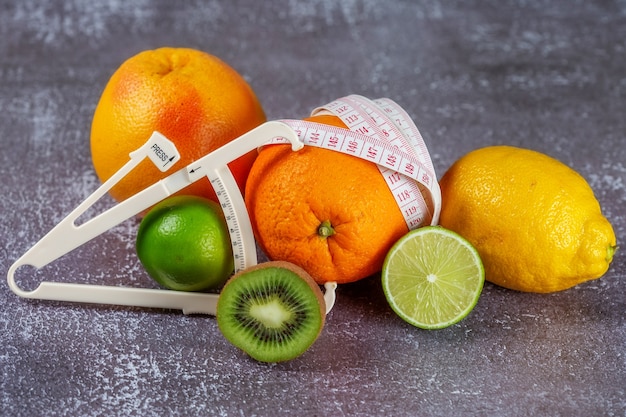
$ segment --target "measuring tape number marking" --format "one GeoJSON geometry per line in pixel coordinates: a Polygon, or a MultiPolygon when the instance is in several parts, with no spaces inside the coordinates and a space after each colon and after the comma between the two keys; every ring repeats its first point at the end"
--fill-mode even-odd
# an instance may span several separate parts
{"type": "MultiPolygon", "coordinates": [[[[338,151],[376,163],[402,213],[408,228],[413,229],[427,223],[437,224],[441,205],[441,194],[432,163],[425,144],[416,126],[400,106],[389,99],[370,100],[360,96],[352,95],[334,101],[313,111],[312,115],[330,114],[339,117],[349,129],[345,129],[313,122],[298,120],[282,120],[294,129],[302,141],[307,145],[338,151]]],[[[280,138],[275,138],[269,143],[280,143],[285,142],[280,138]]]]}

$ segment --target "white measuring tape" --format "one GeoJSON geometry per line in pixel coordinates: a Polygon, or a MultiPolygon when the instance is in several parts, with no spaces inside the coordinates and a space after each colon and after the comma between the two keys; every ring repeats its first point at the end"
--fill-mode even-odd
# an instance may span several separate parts
{"type": "MultiPolygon", "coordinates": [[[[413,121],[406,114],[403,109],[390,99],[380,99],[373,101],[357,95],[352,95],[334,101],[313,111],[312,115],[330,114],[340,118],[349,130],[307,121],[295,120],[283,120],[294,129],[305,145],[313,146],[337,151],[376,163],[402,213],[408,228],[413,229],[425,224],[437,224],[441,205],[441,194],[432,163],[424,141],[413,121]]],[[[276,138],[270,143],[281,143],[281,138],[276,138]]]]}
{"type": "MultiPolygon", "coordinates": [[[[414,124],[399,106],[387,99],[371,101],[359,96],[349,96],[314,111],[314,115],[329,112],[340,117],[350,130],[305,121],[291,120],[267,122],[150,186],[124,201],[79,225],[75,221],[117,183],[147,157],[164,172],[181,159],[173,143],[156,131],[143,146],[130,154],[130,161],[126,164],[12,265],[7,274],[8,285],[13,292],[24,298],[158,308],[181,309],[185,314],[197,313],[215,314],[218,295],[167,290],[42,281],[35,290],[23,290],[15,281],[15,273],[21,266],[28,265],[41,268],[90,240],[202,178],[208,178],[216,192],[228,225],[232,245],[236,272],[257,264],[255,239],[243,198],[227,164],[252,150],[268,143],[290,143],[295,152],[305,144],[337,150],[378,164],[411,229],[428,220],[433,224],[437,222],[441,205],[440,191],[425,145],[414,124]]],[[[333,307],[335,283],[327,283],[325,297],[328,311],[333,307]]]]}

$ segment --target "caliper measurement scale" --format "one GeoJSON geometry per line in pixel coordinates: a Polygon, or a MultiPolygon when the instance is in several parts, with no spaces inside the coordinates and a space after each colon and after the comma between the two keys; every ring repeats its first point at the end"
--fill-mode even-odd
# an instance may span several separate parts
{"type": "MultiPolygon", "coordinates": [[[[256,245],[249,217],[241,193],[227,164],[252,150],[267,144],[289,143],[295,152],[305,145],[318,146],[356,156],[375,163],[391,172],[390,177],[421,184],[428,193],[433,211],[431,223],[437,222],[441,204],[439,187],[432,171],[425,162],[431,163],[427,153],[423,163],[414,151],[405,152],[407,144],[392,144],[376,135],[370,136],[353,131],[299,120],[284,120],[267,122],[148,187],[131,197],[79,225],[75,221],[147,156],[163,172],[176,164],[180,157],[173,143],[156,131],[143,146],[130,154],[130,160],[117,172],[12,265],[7,274],[8,284],[13,292],[25,298],[75,302],[122,305],[183,310],[184,314],[199,313],[215,315],[218,294],[89,284],[43,281],[32,291],[22,290],[14,279],[18,267],[29,265],[39,269],[124,221],[144,211],[155,204],[201,179],[208,178],[215,191],[227,222],[235,261],[235,273],[257,264],[256,245]]],[[[334,306],[336,283],[325,283],[327,312],[334,306]]],[[[386,129],[370,121],[374,118],[364,119],[365,126],[379,135],[386,129]]],[[[412,203],[421,201],[420,211],[428,210],[420,191],[419,200],[407,194],[412,203]]],[[[412,213],[407,213],[404,219],[411,219],[412,213]]],[[[397,132],[398,125],[388,127],[397,132]]]]}
{"type": "Polygon", "coordinates": [[[37,288],[31,291],[24,291],[15,280],[15,273],[20,266],[30,265],[36,268],[41,268],[122,222],[142,212],[162,200],[200,179],[209,178],[216,191],[226,218],[236,260],[235,267],[237,271],[257,263],[256,248],[251,226],[242,196],[228,167],[228,163],[266,143],[268,139],[277,136],[285,138],[291,143],[294,151],[299,150],[303,145],[294,131],[285,124],[273,121],[265,123],[143,190],[111,208],[79,225],[75,223],[80,216],[144,159],[148,157],[163,171],[172,166],[180,157],[173,143],[157,132],[140,148],[130,154],[130,160],[117,172],[11,266],[7,275],[9,285],[13,292],[24,298],[90,303],[124,305],[141,307],[179,309],[185,314],[202,313],[215,315],[218,294],[186,292],[161,289],[151,289],[72,283],[42,281],[37,288]],[[165,165],[161,152],[169,154],[165,159],[172,161],[165,165]]]}

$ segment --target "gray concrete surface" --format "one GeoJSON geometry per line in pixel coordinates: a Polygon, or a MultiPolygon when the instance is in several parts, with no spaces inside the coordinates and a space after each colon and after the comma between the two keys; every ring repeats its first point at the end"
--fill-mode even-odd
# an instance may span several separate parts
{"type": "MultiPolygon", "coordinates": [[[[381,1],[371,0],[251,1],[62,1],[1,1],[0,6],[0,169],[1,177],[0,270],[4,270],[99,185],[90,162],[89,135],[92,113],[107,80],[121,62],[140,51],[168,45],[198,48],[219,56],[243,74],[256,91],[270,119],[304,117],[317,106],[350,93],[395,99],[415,118],[428,145],[439,177],[459,156],[478,147],[504,143],[542,151],[573,167],[590,182],[622,245],[626,232],[626,3],[622,1],[381,1]]],[[[377,277],[339,288],[338,301],[319,340],[304,356],[285,364],[267,365],[251,361],[222,338],[212,316],[186,316],[177,311],[23,300],[3,285],[0,290],[0,416],[442,416],[626,416],[626,262],[622,249],[604,278],[560,293],[545,295],[518,293],[487,284],[475,310],[463,322],[441,331],[422,331],[400,321],[387,306],[377,277]]],[[[129,221],[39,272],[33,278],[143,287],[152,285],[138,264],[133,249],[136,221],[129,221]]]]}

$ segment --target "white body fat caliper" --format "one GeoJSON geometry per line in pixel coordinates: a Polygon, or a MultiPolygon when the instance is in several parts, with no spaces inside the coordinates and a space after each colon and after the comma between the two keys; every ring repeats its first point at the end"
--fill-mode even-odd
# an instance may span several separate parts
{"type": "MultiPolygon", "coordinates": [[[[306,145],[330,149],[364,159],[377,164],[404,217],[410,230],[425,224],[437,224],[441,205],[441,193],[427,148],[416,126],[403,109],[389,99],[370,100],[360,96],[352,95],[334,101],[313,111],[312,115],[329,114],[339,117],[350,130],[301,120],[284,120],[267,122],[148,187],[131,197],[79,225],[75,221],[91,207],[147,156],[163,173],[174,166],[180,157],[175,144],[156,131],[142,147],[130,153],[130,160],[11,266],[7,275],[9,286],[14,293],[25,298],[87,303],[107,304],[182,310],[186,314],[201,313],[215,315],[219,294],[90,284],[41,281],[35,290],[23,290],[16,282],[15,273],[22,266],[41,268],[126,220],[142,212],[162,200],[204,177],[208,178],[215,191],[225,216],[231,240],[236,272],[257,264],[256,244],[243,197],[228,166],[230,162],[255,149],[267,144],[290,144],[294,152],[306,145]]],[[[336,282],[325,283],[325,299],[328,313],[334,304],[336,282]]]]}

